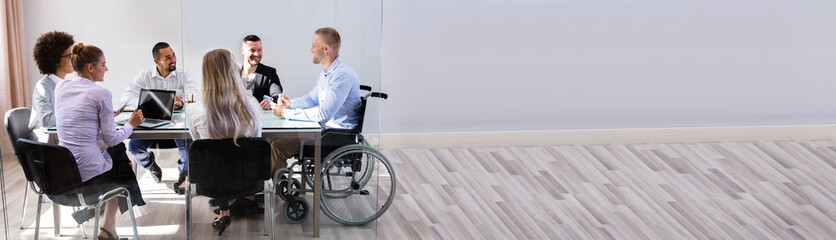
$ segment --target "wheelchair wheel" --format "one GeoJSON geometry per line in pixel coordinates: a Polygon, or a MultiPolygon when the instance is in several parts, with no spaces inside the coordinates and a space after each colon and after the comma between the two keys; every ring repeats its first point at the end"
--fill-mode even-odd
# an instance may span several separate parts
{"type": "MultiPolygon", "coordinates": [[[[343,152],[352,150],[352,148],[347,148],[344,146],[334,151],[330,154],[322,158],[323,164],[322,177],[327,181],[326,175],[336,176],[337,175],[353,175],[357,183],[362,187],[368,182],[369,178],[366,174],[373,171],[375,164],[365,164],[371,161],[371,157],[360,153],[343,154],[343,152]]],[[[306,180],[309,186],[313,186],[314,173],[313,159],[305,160],[302,165],[306,172],[307,177],[306,180]]],[[[323,191],[323,194],[329,197],[342,197],[346,196],[345,191],[334,188],[328,191],[323,191]]],[[[363,145],[371,148],[366,142],[363,145]]]]}
{"type": "MultiPolygon", "coordinates": [[[[331,198],[342,198],[351,195],[352,191],[363,188],[368,183],[377,164],[373,164],[375,159],[372,154],[364,154],[355,147],[348,147],[341,151],[336,151],[328,156],[327,155],[321,176],[323,180],[323,196],[331,198]]],[[[367,147],[373,150],[373,148],[366,146],[367,147]]]]}
{"type": "Polygon", "coordinates": [[[327,156],[328,160],[324,166],[322,176],[322,203],[321,208],[326,216],[337,222],[346,225],[364,225],[377,219],[387,210],[394,200],[396,185],[395,173],[389,161],[379,152],[370,146],[359,144],[352,144],[340,148],[327,156]]]}
{"type": "Polygon", "coordinates": [[[307,218],[309,209],[309,204],[304,198],[300,197],[293,197],[293,199],[285,202],[282,206],[282,215],[286,221],[292,224],[297,224],[303,222],[307,218]]]}
{"type": "Polygon", "coordinates": [[[288,196],[293,197],[299,197],[301,194],[301,192],[297,191],[291,194],[288,192],[292,189],[296,190],[300,190],[301,188],[301,182],[297,179],[293,178],[289,181],[292,183],[288,184],[288,180],[282,179],[280,183],[278,184],[277,189],[279,198],[285,201],[287,201],[288,196]]]}
{"type": "MultiPolygon", "coordinates": [[[[314,185],[313,178],[314,180],[314,168],[313,159],[307,159],[303,161],[301,165],[304,173],[307,177],[305,179],[309,187],[314,185]]],[[[327,156],[323,156],[322,160],[323,164],[328,162],[329,156],[333,156],[343,148],[339,148],[327,156]]],[[[366,141],[364,136],[361,135],[361,139],[360,144],[371,147],[370,142],[366,141]]],[[[339,197],[335,195],[334,197],[339,197]]]]}

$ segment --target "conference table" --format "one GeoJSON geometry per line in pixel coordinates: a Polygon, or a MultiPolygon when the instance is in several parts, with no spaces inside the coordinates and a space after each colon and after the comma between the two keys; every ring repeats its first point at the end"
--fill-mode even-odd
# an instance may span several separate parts
{"type": "MultiPolygon", "coordinates": [[[[274,116],[270,110],[265,110],[261,113],[262,125],[262,137],[269,138],[311,138],[315,140],[314,161],[314,189],[313,204],[310,212],[313,216],[313,237],[319,237],[320,229],[321,179],[321,171],[322,167],[321,158],[321,127],[318,122],[286,119],[274,116]]],[[[190,139],[189,130],[185,121],[185,115],[182,111],[173,113],[171,123],[152,128],[146,128],[138,127],[134,129],[130,139],[190,139]]],[[[55,224],[55,235],[60,236],[60,211],[54,211],[56,221],[55,224]]],[[[126,111],[115,117],[116,121],[127,119],[132,112],[126,111]]],[[[56,128],[52,127],[47,130],[48,134],[53,135],[57,134],[56,128]]],[[[54,209],[59,208],[55,204],[54,209]]]]}

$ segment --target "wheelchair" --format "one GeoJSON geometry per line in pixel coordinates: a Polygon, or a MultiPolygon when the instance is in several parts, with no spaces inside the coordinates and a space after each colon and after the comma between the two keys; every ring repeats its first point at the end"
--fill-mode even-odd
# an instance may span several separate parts
{"type": "MultiPolygon", "coordinates": [[[[369,98],[388,98],[387,93],[371,92],[371,87],[360,85],[361,90],[368,91],[361,99],[358,125],[353,129],[327,129],[322,131],[322,159],[321,184],[321,210],[329,218],[344,225],[361,226],[376,220],[390,207],[394,199],[396,187],[396,176],[392,165],[386,157],[370,145],[362,133],[366,103],[369,98]]],[[[313,189],[305,189],[302,181],[292,177],[299,174],[307,186],[314,186],[313,139],[304,139],[296,162],[276,172],[273,179],[279,198],[286,201],[279,210],[284,219],[290,223],[301,223],[307,218],[310,204],[300,195],[304,192],[313,192],[313,189]]]]}

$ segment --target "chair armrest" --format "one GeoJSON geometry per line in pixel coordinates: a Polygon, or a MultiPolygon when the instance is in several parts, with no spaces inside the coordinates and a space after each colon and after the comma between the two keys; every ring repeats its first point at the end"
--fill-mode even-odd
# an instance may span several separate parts
{"type": "Polygon", "coordinates": [[[119,187],[114,189],[113,189],[100,195],[99,195],[98,199],[99,203],[109,200],[115,197],[121,196],[127,198],[130,194],[128,190],[124,187],[119,187]]]}

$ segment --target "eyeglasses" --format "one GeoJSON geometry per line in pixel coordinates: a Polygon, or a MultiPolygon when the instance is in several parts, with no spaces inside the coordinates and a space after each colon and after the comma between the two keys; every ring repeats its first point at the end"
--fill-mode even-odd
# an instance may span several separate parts
{"type": "Polygon", "coordinates": [[[75,55],[71,53],[70,54],[64,55],[62,55],[62,58],[69,57],[67,58],[71,58],[75,55]]]}

